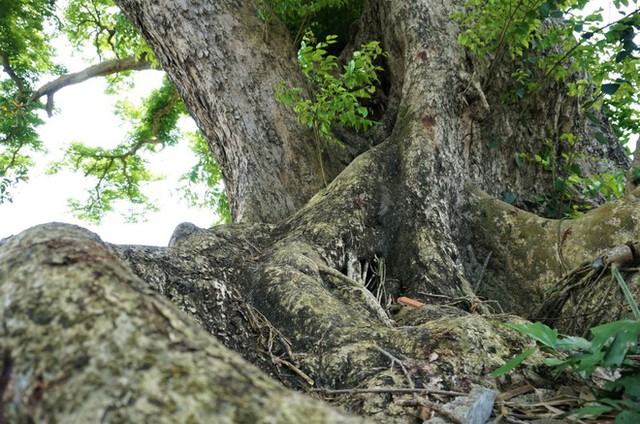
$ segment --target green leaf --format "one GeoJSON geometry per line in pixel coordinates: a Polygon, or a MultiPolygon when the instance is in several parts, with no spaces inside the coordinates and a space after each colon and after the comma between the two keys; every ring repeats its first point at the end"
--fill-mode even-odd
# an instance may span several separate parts
{"type": "MultiPolygon", "coordinates": [[[[612,267],[612,272],[622,291],[624,295],[626,300],[630,307],[636,320],[640,320],[640,311],[636,302],[628,286],[619,272],[618,267],[614,264],[612,267]]],[[[638,168],[634,168],[634,170],[638,168]]]]}
{"type": "Polygon", "coordinates": [[[540,19],[546,19],[549,15],[549,13],[551,9],[551,4],[544,2],[546,3],[542,3],[538,9],[538,14],[539,12],[540,19]]]}
{"type": "Polygon", "coordinates": [[[627,351],[638,342],[638,335],[640,332],[640,321],[632,320],[619,320],[598,326],[591,329],[593,336],[592,345],[594,351],[598,351],[610,345],[606,353],[605,365],[617,365],[621,364],[627,351]]]}
{"type": "Polygon", "coordinates": [[[614,409],[610,406],[599,404],[593,404],[571,411],[580,417],[585,417],[596,418],[603,414],[608,413],[614,409]]]}
{"type": "Polygon", "coordinates": [[[596,140],[602,144],[606,144],[608,141],[604,134],[600,132],[596,132],[594,136],[596,140]]]}
{"type": "Polygon", "coordinates": [[[620,87],[621,84],[617,83],[607,83],[609,84],[604,84],[601,86],[601,90],[604,94],[611,95],[615,94],[620,87]]]}
{"type": "Polygon", "coordinates": [[[580,351],[583,350],[585,351],[591,349],[591,342],[583,338],[575,336],[567,336],[557,341],[556,347],[560,351],[565,351],[576,350],[580,351]]]}
{"type": "Polygon", "coordinates": [[[639,181],[640,183],[640,168],[638,167],[633,167],[632,170],[632,174],[633,182],[637,184],[639,181]]]}
{"type": "Polygon", "coordinates": [[[567,168],[567,173],[579,176],[582,175],[582,170],[579,164],[575,163],[571,163],[567,168]]]}
{"type": "Polygon", "coordinates": [[[602,365],[619,367],[624,361],[629,349],[637,343],[637,332],[634,336],[626,332],[622,332],[617,334],[606,353],[602,365]]]}
{"type": "Polygon", "coordinates": [[[625,50],[620,51],[616,56],[614,60],[619,63],[620,62],[622,62],[632,55],[633,51],[634,50],[629,50],[625,49],[625,50]]]}
{"type": "Polygon", "coordinates": [[[640,412],[625,410],[627,411],[623,411],[618,415],[616,417],[614,424],[635,424],[640,423],[640,412]]]}
{"type": "Polygon", "coordinates": [[[505,364],[492,372],[491,376],[495,378],[499,377],[511,371],[525,360],[539,348],[535,346],[528,349],[518,355],[510,360],[505,364]]]}
{"type": "Polygon", "coordinates": [[[540,342],[544,346],[552,349],[556,348],[558,333],[558,329],[553,329],[539,322],[526,324],[516,324],[504,323],[505,326],[516,330],[531,337],[540,342]]]}
{"type": "Polygon", "coordinates": [[[590,112],[587,112],[585,115],[592,123],[597,124],[599,125],[600,123],[599,119],[596,116],[596,115],[590,112]]]}
{"type": "Polygon", "coordinates": [[[546,19],[549,15],[550,9],[550,4],[546,2],[541,4],[538,10],[540,18],[542,19],[546,19]]]}
{"type": "MultiPolygon", "coordinates": [[[[625,397],[629,398],[635,402],[640,402],[640,379],[640,375],[636,374],[637,375],[630,375],[624,376],[613,382],[611,382],[614,387],[624,389],[625,397]]],[[[640,412],[640,403],[637,405],[640,412]]]]}

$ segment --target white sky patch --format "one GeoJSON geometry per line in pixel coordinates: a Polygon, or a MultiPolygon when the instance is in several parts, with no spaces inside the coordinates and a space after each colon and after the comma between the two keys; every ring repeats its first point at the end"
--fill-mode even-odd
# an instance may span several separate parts
{"type": "MultiPolygon", "coordinates": [[[[121,214],[129,209],[126,201],[119,204],[117,210],[106,215],[99,226],[75,218],[67,205],[67,198],[83,199],[94,182],[78,173],[67,171],[54,175],[47,175],[46,171],[50,162],[63,157],[63,149],[70,141],[81,141],[88,144],[109,147],[123,141],[128,129],[113,112],[117,97],[105,94],[106,82],[99,78],[61,89],[54,96],[56,112],[52,118],[44,118],[45,124],[38,129],[47,153],[35,157],[37,166],[31,170],[29,181],[11,189],[13,196],[13,203],[0,204],[0,239],[12,235],[38,224],[55,221],[76,224],[95,232],[108,242],[126,244],[167,245],[174,228],[180,223],[188,221],[202,227],[209,227],[217,220],[212,210],[189,208],[176,189],[180,186],[179,177],[196,163],[196,159],[185,140],[151,157],[151,173],[166,176],[165,180],[148,183],[148,189],[144,191],[161,210],[155,213],[148,213],[146,222],[127,223],[121,214]]],[[[154,88],[160,85],[163,73],[156,71],[142,71],[135,75],[135,89],[125,95],[136,105],[154,88]]],[[[71,72],[77,72],[87,65],[75,60],[74,66],[69,66],[71,72]]],[[[194,122],[189,120],[190,129],[196,128],[194,122]]]]}

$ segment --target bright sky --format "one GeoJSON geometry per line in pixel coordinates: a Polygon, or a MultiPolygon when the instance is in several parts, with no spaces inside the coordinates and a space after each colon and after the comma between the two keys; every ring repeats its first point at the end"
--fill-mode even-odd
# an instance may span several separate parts
{"type": "MultiPolygon", "coordinates": [[[[152,163],[152,173],[167,176],[166,180],[155,182],[146,192],[160,208],[160,212],[148,214],[148,222],[127,223],[119,213],[109,213],[98,226],[73,218],[67,205],[67,199],[71,197],[83,198],[83,193],[91,184],[90,180],[83,178],[81,174],[65,173],[54,175],[46,175],[47,164],[52,160],[62,158],[62,149],[68,142],[76,140],[106,146],[122,140],[126,132],[118,118],[114,117],[113,108],[116,98],[104,94],[106,84],[103,79],[95,79],[80,84],[64,88],[54,95],[55,105],[59,112],[51,118],[45,118],[45,123],[40,130],[41,138],[48,151],[48,155],[37,158],[37,167],[31,171],[30,181],[13,189],[13,203],[0,204],[0,239],[12,235],[38,224],[55,221],[77,224],[97,233],[105,241],[122,244],[140,244],[166,246],[174,229],[179,223],[188,221],[202,227],[209,227],[216,220],[212,211],[188,208],[177,191],[179,176],[197,163],[186,142],[166,149],[152,163]]],[[[157,71],[143,71],[138,74],[135,91],[128,94],[129,100],[136,102],[152,88],[160,85],[162,73],[157,71]]],[[[77,66],[70,66],[71,71],[80,71],[85,65],[75,60],[77,66]]],[[[122,205],[121,211],[126,211],[126,205],[122,205]]],[[[187,125],[196,126],[191,120],[187,125]]]]}

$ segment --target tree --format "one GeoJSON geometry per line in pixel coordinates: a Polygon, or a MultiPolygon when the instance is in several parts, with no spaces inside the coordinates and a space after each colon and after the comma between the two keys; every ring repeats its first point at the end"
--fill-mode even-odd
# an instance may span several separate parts
{"type": "MultiPolygon", "coordinates": [[[[598,257],[606,265],[619,258],[607,249],[627,249],[632,263],[636,258],[631,243],[638,235],[638,195],[631,182],[628,196],[571,220],[542,217],[536,199],[549,197],[563,167],[577,165],[585,176],[631,165],[602,113],[582,108],[563,80],[549,80],[524,96],[507,96],[516,88],[510,75],[518,69],[518,59],[497,58],[489,65],[466,51],[457,41],[462,28],[450,18],[456,3],[415,0],[366,1],[340,57],[344,61],[361,45],[377,39],[386,53],[371,111],[379,123],[364,134],[342,127],[332,132],[342,143],[326,144],[319,164],[313,131],[274,96],[283,82],[304,88],[290,31],[264,2],[189,2],[123,0],[116,2],[149,45],[206,138],[227,188],[234,223],[203,230],[185,222],[176,229],[168,247],[114,246],[81,229],[52,223],[32,229],[0,243],[0,285],[3,321],[0,417],[7,421],[48,420],[267,422],[357,422],[356,418],[282,387],[323,396],[354,414],[381,422],[414,422],[419,415],[441,410],[431,396],[467,392],[475,384],[506,391],[527,382],[552,388],[535,354],[527,367],[497,381],[488,374],[529,342],[498,323],[492,312],[505,311],[498,318],[516,323],[545,309],[545,295],[566,272],[598,257]],[[552,171],[528,161],[551,144],[552,171]],[[425,304],[416,309],[389,304],[400,297],[400,304],[425,304]]],[[[587,315],[604,321],[620,313],[620,297],[611,292],[604,298],[590,286],[580,293],[584,305],[596,305],[587,315]]],[[[572,317],[575,302],[565,298],[553,311],[558,322],[572,317]]],[[[326,2],[336,10],[347,2],[326,2]]],[[[569,299],[578,287],[565,290],[569,299]]]]}

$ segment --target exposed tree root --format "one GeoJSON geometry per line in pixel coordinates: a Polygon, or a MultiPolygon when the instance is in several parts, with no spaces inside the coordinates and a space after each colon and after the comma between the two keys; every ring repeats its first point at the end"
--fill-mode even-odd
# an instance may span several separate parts
{"type": "Polygon", "coordinates": [[[586,336],[591,327],[605,322],[619,319],[628,313],[628,305],[621,290],[612,273],[612,268],[617,266],[626,277],[627,282],[631,282],[631,291],[637,298],[638,290],[637,281],[640,245],[638,242],[629,242],[624,245],[616,247],[599,256],[592,261],[585,261],[561,278],[556,287],[545,296],[545,300],[533,314],[531,319],[540,321],[567,334],[586,336]]]}

